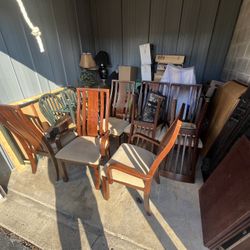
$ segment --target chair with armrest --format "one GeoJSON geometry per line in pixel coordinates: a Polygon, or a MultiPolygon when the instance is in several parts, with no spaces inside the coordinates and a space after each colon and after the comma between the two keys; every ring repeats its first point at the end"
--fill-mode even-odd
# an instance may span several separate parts
{"type": "MultiPolygon", "coordinates": [[[[99,168],[101,157],[108,155],[109,157],[109,133],[108,129],[109,111],[109,89],[81,88],[77,88],[77,108],[76,127],[78,136],[61,149],[55,156],[62,168],[65,177],[67,180],[68,176],[64,162],[68,162],[87,165],[94,168],[95,180],[95,185],[96,189],[99,189],[100,183],[99,168]]],[[[57,147],[60,147],[60,141],[62,134],[56,138],[57,147]]]]}
{"type": "Polygon", "coordinates": [[[149,197],[151,189],[151,185],[154,175],[159,184],[159,179],[158,170],[161,163],[166,157],[173,146],[177,137],[182,123],[180,118],[184,109],[184,105],[181,109],[180,114],[172,124],[165,134],[163,140],[159,142],[143,134],[134,134],[132,140],[133,142],[136,139],[140,139],[153,145],[158,147],[157,154],[155,154],[145,149],[131,144],[125,143],[121,144],[119,148],[107,163],[101,170],[102,180],[102,186],[104,197],[107,201],[109,198],[109,184],[116,182],[123,184],[126,186],[136,189],[144,191],[144,206],[146,211],[150,216],[151,212],[149,202],[149,197]]]}
{"type": "Polygon", "coordinates": [[[119,137],[119,145],[120,143],[121,137],[124,133],[125,128],[129,125],[131,117],[132,99],[133,93],[134,95],[135,86],[135,82],[133,81],[128,81],[112,80],[111,89],[110,103],[111,112],[111,116],[109,119],[109,126],[110,134],[115,137],[119,137]]]}
{"type": "Polygon", "coordinates": [[[56,172],[56,179],[59,180],[59,171],[57,161],[55,157],[54,152],[51,146],[45,137],[39,124],[39,119],[37,118],[33,121],[26,115],[22,112],[19,106],[4,105],[0,105],[0,123],[13,134],[20,143],[25,151],[31,164],[32,173],[36,173],[37,169],[37,154],[45,155],[50,158],[55,168],[56,172]]]}

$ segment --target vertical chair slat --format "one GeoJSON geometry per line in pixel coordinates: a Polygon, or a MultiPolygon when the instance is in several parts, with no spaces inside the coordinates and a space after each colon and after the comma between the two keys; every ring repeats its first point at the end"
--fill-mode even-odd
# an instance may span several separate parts
{"type": "Polygon", "coordinates": [[[96,91],[97,92],[88,92],[88,106],[87,123],[87,134],[90,136],[97,136],[98,118],[98,111],[99,109],[98,104],[99,106],[98,99],[98,94],[100,94],[96,91]]]}
{"type": "MultiPolygon", "coordinates": [[[[100,98],[101,104],[99,108],[100,108],[100,134],[103,134],[104,131],[102,130],[107,128],[104,128],[103,120],[104,116],[104,94],[102,91],[100,94],[100,98]]],[[[108,103],[107,105],[109,105],[108,103]]]]}

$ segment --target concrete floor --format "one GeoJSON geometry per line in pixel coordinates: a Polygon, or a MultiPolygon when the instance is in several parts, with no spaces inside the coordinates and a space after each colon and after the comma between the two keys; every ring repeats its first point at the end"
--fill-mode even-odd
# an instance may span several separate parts
{"type": "Polygon", "coordinates": [[[37,246],[43,249],[142,249],[183,249],[198,250],[207,249],[203,246],[198,194],[198,190],[202,182],[199,175],[195,184],[182,183],[163,178],[160,185],[153,183],[151,198],[151,208],[154,214],[150,217],[146,215],[142,204],[137,203],[135,199],[143,194],[118,184],[113,184],[110,191],[111,197],[109,201],[104,200],[101,192],[94,189],[91,171],[83,166],[68,166],[70,180],[67,184],[59,180],[56,184],[54,170],[45,157],[39,160],[38,172],[33,176],[30,169],[21,173],[13,171],[9,180],[7,200],[0,204],[0,224],[4,227],[37,246]]]}
{"type": "Polygon", "coordinates": [[[1,250],[31,250],[29,249],[36,250],[40,250],[28,242],[8,231],[0,226],[0,244],[1,250]]]}

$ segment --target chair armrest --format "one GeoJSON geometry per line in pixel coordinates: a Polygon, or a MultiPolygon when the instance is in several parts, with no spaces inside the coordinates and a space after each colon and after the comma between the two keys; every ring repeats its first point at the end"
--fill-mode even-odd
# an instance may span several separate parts
{"type": "Polygon", "coordinates": [[[160,144],[160,142],[159,141],[152,138],[143,134],[139,133],[135,133],[132,137],[132,143],[136,137],[137,138],[145,140],[154,145],[159,146],[160,144]]]}
{"type": "MultiPolygon", "coordinates": [[[[59,134],[56,135],[55,140],[56,145],[59,151],[62,147],[63,148],[61,141],[61,138],[65,136],[69,133],[75,131],[75,129],[73,128],[71,128],[67,130],[59,133],[59,134]]],[[[73,140],[74,138],[73,139],[69,141],[69,142],[73,140]]]]}
{"type": "Polygon", "coordinates": [[[72,122],[71,117],[67,116],[64,117],[60,118],[56,123],[55,125],[49,127],[49,128],[44,132],[48,134],[52,132],[52,130],[58,129],[59,133],[69,129],[68,128],[69,124],[72,122]]]}
{"type": "Polygon", "coordinates": [[[122,172],[133,176],[144,180],[148,180],[151,178],[146,175],[141,173],[140,173],[136,170],[130,167],[120,163],[111,163],[107,168],[107,176],[109,180],[112,180],[112,170],[114,169],[122,172]]]}
{"type": "Polygon", "coordinates": [[[110,132],[108,131],[105,132],[105,133],[101,135],[100,140],[100,152],[102,156],[105,156],[106,154],[106,150],[105,146],[107,142],[108,144],[107,144],[109,148],[109,137],[110,132]]]}

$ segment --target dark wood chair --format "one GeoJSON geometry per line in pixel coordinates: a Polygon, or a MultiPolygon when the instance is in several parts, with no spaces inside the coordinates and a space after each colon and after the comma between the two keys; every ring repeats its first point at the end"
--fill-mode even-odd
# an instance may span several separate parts
{"type": "MultiPolygon", "coordinates": [[[[64,162],[68,162],[87,165],[94,168],[95,180],[95,185],[96,189],[99,189],[100,183],[99,168],[101,157],[108,155],[109,157],[109,132],[108,128],[109,114],[109,89],[82,88],[77,88],[77,108],[76,127],[78,136],[61,149],[56,155],[56,157],[63,170],[65,178],[69,179],[64,162]]],[[[60,147],[60,141],[62,134],[56,138],[57,146],[60,147]]]]}
{"type": "Polygon", "coordinates": [[[37,169],[37,154],[45,155],[49,157],[56,170],[56,179],[59,180],[59,171],[57,161],[55,157],[54,152],[51,146],[45,137],[40,123],[39,120],[35,119],[33,121],[26,115],[22,112],[19,106],[4,105],[0,105],[0,123],[13,134],[20,143],[25,151],[31,164],[32,173],[36,173],[37,169]]]}
{"type": "Polygon", "coordinates": [[[141,84],[139,92],[139,96],[135,95],[133,96],[133,100],[131,120],[131,124],[125,129],[125,133],[129,135],[129,142],[131,142],[131,139],[134,133],[142,133],[154,139],[155,139],[156,135],[161,133],[162,128],[162,124],[159,124],[160,119],[163,123],[164,113],[164,103],[165,99],[164,96],[160,95],[157,96],[157,104],[155,108],[154,119],[149,122],[142,119],[145,107],[147,104],[148,99],[151,94],[161,94],[163,89],[164,85],[158,82],[153,82],[145,81],[141,84]]]}
{"type": "Polygon", "coordinates": [[[149,197],[151,189],[151,185],[154,175],[159,184],[159,180],[158,169],[161,163],[168,154],[171,149],[174,145],[180,129],[182,122],[180,118],[184,109],[184,105],[181,109],[180,115],[172,124],[165,134],[163,139],[160,143],[153,139],[140,133],[133,135],[132,141],[139,139],[149,143],[153,145],[158,147],[157,155],[145,149],[131,144],[125,143],[121,144],[118,149],[105,166],[101,169],[102,181],[102,186],[104,197],[107,201],[109,198],[109,184],[116,182],[123,184],[126,186],[136,189],[144,191],[144,205],[146,210],[149,215],[151,214],[149,203],[149,197]]]}
{"type": "Polygon", "coordinates": [[[109,126],[110,134],[115,137],[119,137],[119,145],[121,137],[124,133],[125,128],[129,125],[131,117],[131,112],[133,96],[135,89],[135,82],[133,81],[126,81],[112,80],[111,89],[110,104],[111,112],[111,116],[109,120],[109,126]]]}
{"type": "Polygon", "coordinates": [[[190,183],[194,183],[195,179],[196,167],[199,153],[203,146],[203,144],[200,138],[200,132],[203,119],[209,103],[205,99],[204,104],[198,115],[198,121],[194,123],[189,123],[183,122],[183,124],[175,144],[175,146],[170,153],[165,165],[161,170],[160,173],[163,176],[176,180],[190,183]]]}
{"type": "Polygon", "coordinates": [[[182,118],[184,121],[181,128],[178,136],[174,146],[166,160],[165,165],[161,168],[160,173],[162,176],[170,178],[175,180],[192,183],[195,181],[195,177],[196,167],[199,151],[203,146],[202,142],[200,138],[200,133],[202,124],[209,102],[210,101],[201,94],[202,86],[197,84],[195,85],[171,84],[169,93],[168,106],[168,119],[170,123],[176,118],[176,114],[179,110],[180,103],[184,101],[186,107],[182,118]],[[184,93],[184,97],[179,98],[184,93]]]}
{"type": "Polygon", "coordinates": [[[203,146],[200,136],[201,125],[208,106],[209,101],[202,94],[202,85],[196,84],[183,84],[151,82],[147,81],[142,83],[138,100],[138,105],[133,105],[132,119],[131,124],[132,127],[130,137],[131,139],[134,132],[133,125],[134,122],[133,117],[136,112],[141,113],[143,105],[145,105],[147,95],[151,92],[157,92],[162,94],[165,98],[164,103],[164,107],[160,114],[156,114],[156,119],[162,120],[165,127],[155,125],[158,123],[149,124],[150,128],[146,130],[142,126],[136,130],[142,133],[152,137],[160,142],[164,135],[164,131],[168,128],[168,124],[171,124],[175,119],[183,102],[185,105],[185,110],[182,118],[184,121],[177,139],[174,146],[165,162],[165,166],[161,168],[160,172],[162,176],[185,182],[194,182],[195,176],[196,165],[198,157],[199,151],[203,146]],[[134,108],[137,107],[138,111],[134,108]],[[147,131],[153,131],[150,133],[147,131]]]}

